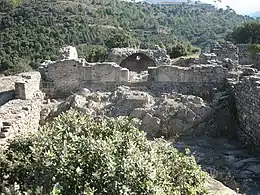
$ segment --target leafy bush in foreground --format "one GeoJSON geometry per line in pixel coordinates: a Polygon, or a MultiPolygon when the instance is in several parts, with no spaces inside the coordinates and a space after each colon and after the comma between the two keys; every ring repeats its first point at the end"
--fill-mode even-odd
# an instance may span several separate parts
{"type": "Polygon", "coordinates": [[[192,195],[205,194],[206,192],[203,187],[205,174],[196,163],[194,158],[180,153],[166,142],[160,139],[151,142],[146,139],[145,133],[137,129],[134,121],[126,118],[108,119],[95,119],[71,110],[56,118],[54,121],[45,125],[38,134],[20,138],[12,141],[9,147],[0,158],[0,179],[6,183],[7,188],[11,186],[20,186],[18,191],[30,194],[102,194],[116,195],[131,194],[146,195],[150,194],[165,195],[192,195]]]}

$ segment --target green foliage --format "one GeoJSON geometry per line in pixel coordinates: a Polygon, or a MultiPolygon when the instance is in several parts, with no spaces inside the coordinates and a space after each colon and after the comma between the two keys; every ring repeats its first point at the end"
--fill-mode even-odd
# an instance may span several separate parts
{"type": "Polygon", "coordinates": [[[227,38],[232,41],[239,44],[260,44],[260,21],[256,20],[257,21],[253,21],[245,23],[243,25],[238,27],[233,30],[233,32],[229,34],[227,38]]]}
{"type": "Polygon", "coordinates": [[[136,47],[139,43],[139,41],[138,40],[131,37],[130,35],[122,33],[118,33],[113,35],[105,41],[106,46],[109,48],[121,48],[132,47],[136,47]]]}
{"type": "Polygon", "coordinates": [[[15,7],[16,7],[22,4],[22,0],[10,0],[11,4],[15,7]]]}
{"type": "Polygon", "coordinates": [[[77,49],[79,56],[85,58],[87,62],[102,62],[106,60],[108,56],[108,50],[105,46],[99,45],[85,45],[83,44],[78,46],[77,49]]]}
{"type": "Polygon", "coordinates": [[[248,50],[252,58],[256,57],[256,54],[260,53],[260,44],[252,44],[248,46],[248,50]]]}
{"type": "Polygon", "coordinates": [[[167,45],[166,50],[167,48],[167,53],[169,54],[171,58],[175,58],[183,56],[185,56],[197,53],[200,51],[199,48],[193,47],[191,44],[182,42],[178,42],[174,44],[171,44],[167,45]]]}
{"type": "Polygon", "coordinates": [[[91,45],[105,45],[109,48],[114,47],[138,47],[141,43],[152,46],[155,45],[165,45],[176,42],[176,40],[183,40],[189,42],[194,46],[204,47],[214,41],[224,38],[228,34],[232,28],[250,19],[237,14],[232,10],[221,10],[210,11],[202,8],[184,4],[178,5],[164,5],[160,6],[141,2],[137,3],[133,3],[117,0],[104,0],[100,1],[86,0],[68,0],[64,1],[54,0],[35,1],[27,0],[12,0],[13,4],[8,0],[0,0],[0,40],[0,73],[13,68],[21,59],[28,59],[31,64],[38,64],[45,60],[56,58],[58,49],[65,45],[72,45],[76,46],[84,44],[91,45]]]}
{"type": "Polygon", "coordinates": [[[7,183],[6,188],[9,189],[13,186],[19,186],[19,191],[27,192],[27,194],[98,194],[107,194],[112,195],[132,194],[181,195],[194,195],[205,194],[204,185],[205,174],[196,163],[194,157],[180,153],[166,142],[160,139],[152,141],[147,140],[144,133],[136,128],[136,122],[127,118],[107,119],[93,118],[72,110],[59,116],[51,123],[46,124],[37,134],[19,138],[12,141],[9,147],[0,158],[0,171],[1,181],[7,183]]]}

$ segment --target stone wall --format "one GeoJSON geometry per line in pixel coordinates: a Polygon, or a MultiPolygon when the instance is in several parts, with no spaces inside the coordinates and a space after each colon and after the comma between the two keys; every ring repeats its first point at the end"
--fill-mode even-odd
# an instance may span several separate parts
{"type": "Polygon", "coordinates": [[[260,146],[260,76],[246,76],[248,77],[243,77],[239,82],[234,85],[234,91],[236,103],[237,113],[241,129],[238,133],[239,138],[246,143],[260,146]]]}
{"type": "Polygon", "coordinates": [[[43,78],[46,82],[43,82],[43,91],[50,94],[60,94],[67,93],[67,91],[74,92],[74,91],[79,89],[81,84],[81,70],[80,68],[82,65],[81,61],[77,60],[62,60],[60,61],[48,63],[46,67],[42,67],[41,73],[43,78]]]}
{"type": "Polygon", "coordinates": [[[155,62],[156,66],[159,66],[163,64],[169,64],[170,62],[170,58],[167,54],[167,51],[164,49],[153,50],[145,49],[124,48],[113,48],[110,53],[108,59],[108,61],[111,61],[116,63],[119,65],[120,65],[122,61],[134,54],[144,54],[155,62]]]}
{"type": "Polygon", "coordinates": [[[81,67],[83,75],[80,77],[82,77],[82,81],[87,82],[85,81],[98,82],[112,82],[119,81],[117,82],[123,81],[128,82],[129,78],[129,73],[128,69],[124,68],[122,68],[118,65],[115,63],[109,62],[106,62],[102,63],[91,63],[93,64],[88,63],[87,66],[81,67]]]}
{"type": "Polygon", "coordinates": [[[28,99],[34,99],[32,98],[36,95],[34,94],[39,91],[40,87],[41,76],[39,72],[26,72],[28,73],[23,73],[18,76],[20,76],[18,80],[16,81],[15,82],[15,88],[16,98],[25,100],[28,99]]]}
{"type": "Polygon", "coordinates": [[[162,66],[155,68],[149,69],[149,74],[148,79],[149,81],[160,82],[176,82],[185,83],[189,82],[192,83],[194,82],[199,83],[203,82],[204,83],[210,83],[214,82],[219,83],[224,82],[227,74],[227,69],[223,68],[223,66],[219,65],[194,65],[189,67],[167,66],[162,66]]]}
{"type": "Polygon", "coordinates": [[[97,83],[108,82],[128,82],[129,78],[129,71],[126,69],[121,67],[115,63],[111,62],[97,63],[86,63],[79,59],[77,60],[63,60],[55,62],[50,63],[41,68],[41,72],[43,80],[42,85],[42,90],[51,96],[59,97],[65,96],[72,93],[77,91],[81,88],[84,87],[84,83],[93,82],[97,83]]]}
{"type": "Polygon", "coordinates": [[[235,45],[230,42],[224,42],[222,43],[217,43],[211,46],[210,51],[211,53],[215,53],[217,55],[217,59],[220,61],[222,61],[226,58],[228,58],[238,63],[239,57],[238,55],[239,51],[236,45],[235,45]]]}

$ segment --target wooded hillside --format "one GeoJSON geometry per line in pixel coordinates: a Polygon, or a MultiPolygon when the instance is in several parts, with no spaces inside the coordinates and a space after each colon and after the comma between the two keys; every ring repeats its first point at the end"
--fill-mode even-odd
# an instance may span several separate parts
{"type": "Polygon", "coordinates": [[[51,59],[55,59],[57,51],[61,46],[66,45],[82,46],[91,45],[101,45],[105,49],[112,47],[123,47],[132,46],[147,48],[156,45],[168,47],[175,44],[180,41],[189,42],[195,46],[204,47],[211,42],[222,39],[236,26],[241,24],[245,21],[251,19],[237,14],[232,10],[221,10],[210,11],[205,8],[195,7],[183,4],[179,5],[161,5],[161,6],[145,3],[136,3],[114,0],[78,0],[74,1],[70,0],[63,1],[59,0],[45,0],[41,1],[31,0],[25,0],[23,3],[18,0],[12,0],[12,4],[7,0],[0,0],[0,72],[8,74],[15,72],[25,71],[29,68],[28,64],[34,68],[44,60],[51,59]]]}

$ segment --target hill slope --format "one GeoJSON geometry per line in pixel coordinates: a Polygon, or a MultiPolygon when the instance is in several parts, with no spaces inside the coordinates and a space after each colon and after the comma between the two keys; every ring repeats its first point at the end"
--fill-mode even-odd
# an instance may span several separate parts
{"type": "Polygon", "coordinates": [[[60,0],[45,0],[43,1],[27,0],[19,6],[15,8],[11,7],[6,0],[0,0],[0,69],[0,73],[4,71],[12,69],[14,72],[23,71],[25,63],[31,63],[34,67],[36,62],[38,63],[45,59],[54,59],[58,48],[66,44],[75,45],[88,44],[105,45],[107,47],[116,46],[107,43],[114,43],[123,42],[122,46],[129,46],[138,45],[142,42],[149,46],[155,44],[164,45],[181,40],[188,41],[195,45],[203,47],[209,43],[216,40],[223,39],[227,33],[231,31],[234,26],[239,25],[248,19],[229,10],[208,11],[202,8],[185,5],[158,6],[142,2],[136,3],[114,0],[68,0],[64,1],[60,0]],[[118,35],[115,40],[114,34],[118,35]]]}

